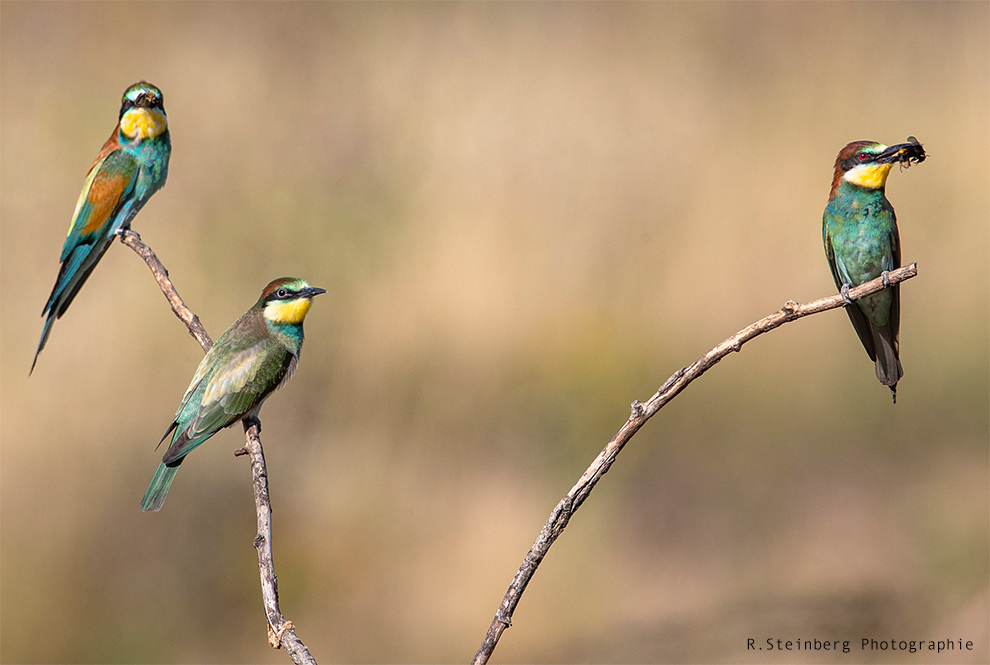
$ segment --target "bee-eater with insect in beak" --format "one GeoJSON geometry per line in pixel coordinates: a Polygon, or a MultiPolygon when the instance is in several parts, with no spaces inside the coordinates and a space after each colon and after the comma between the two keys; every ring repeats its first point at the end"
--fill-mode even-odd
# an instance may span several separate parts
{"type": "Polygon", "coordinates": [[[220,430],[244,419],[256,420],[262,404],[273,391],[288,381],[296,369],[304,337],[303,323],[314,296],[327,292],[297,278],[279,278],[267,285],[257,303],[223,333],[202,360],[162,441],[174,432],[172,439],[142,501],[142,511],[159,511],[179,466],[188,454],[220,430]]]}
{"type": "Polygon", "coordinates": [[[875,361],[875,372],[879,381],[890,388],[893,400],[896,404],[896,386],[903,373],[899,357],[899,286],[895,285],[877,293],[852,301],[848,295],[849,289],[887,274],[901,265],[900,244],[894,209],[885,196],[885,182],[894,163],[910,164],[923,162],[926,157],[923,146],[910,136],[907,143],[889,146],[870,141],[856,141],[845,146],[837,156],[829,200],[823,215],[823,236],[825,249],[834,281],[847,302],[846,311],[871,360],[875,361]]]}
{"type": "Polygon", "coordinates": [[[131,221],[152,195],[160,189],[166,181],[171,148],[170,139],[161,91],[152,84],[142,81],[131,86],[124,92],[118,123],[91,167],[76,206],[60,258],[61,266],[54,287],[42,313],[47,316],[31,368],[32,373],[38,357],[45,345],[55,320],[63,315],[119,231],[130,227],[131,221]]]}

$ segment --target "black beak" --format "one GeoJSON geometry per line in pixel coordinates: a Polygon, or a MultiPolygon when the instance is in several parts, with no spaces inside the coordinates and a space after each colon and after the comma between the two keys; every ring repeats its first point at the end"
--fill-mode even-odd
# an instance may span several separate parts
{"type": "Polygon", "coordinates": [[[144,92],[138,96],[133,105],[142,108],[156,108],[163,109],[162,97],[149,92],[144,92]]]}
{"type": "Polygon", "coordinates": [[[306,287],[298,292],[297,297],[311,298],[314,296],[328,292],[324,289],[315,287],[306,287]]]}
{"type": "Polygon", "coordinates": [[[916,139],[912,141],[913,137],[909,137],[909,142],[891,146],[878,155],[874,161],[877,163],[900,163],[914,164],[923,162],[927,156],[922,145],[916,139]]]}

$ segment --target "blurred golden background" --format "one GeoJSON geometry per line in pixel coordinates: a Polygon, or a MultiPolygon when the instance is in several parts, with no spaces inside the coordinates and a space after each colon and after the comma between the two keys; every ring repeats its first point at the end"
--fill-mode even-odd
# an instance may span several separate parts
{"type": "Polygon", "coordinates": [[[0,7],[0,341],[1,661],[30,663],[289,662],[267,646],[254,548],[255,521],[248,460],[230,454],[244,443],[240,427],[222,432],[188,458],[160,514],[142,514],[138,505],[162,453],[155,450],[202,353],[169,309],[145,264],[127,247],[114,245],[54,331],[30,381],[27,375],[67,226],[89,165],[114,125],[123,89],[143,78],[162,88],[174,146],[168,183],[135,219],[134,228],[162,259],[182,296],[215,338],[249,307],[273,277],[296,275],[330,291],[314,302],[299,372],[262,412],[274,511],[274,552],[284,612],[320,662],[466,662],[473,656],[516,569],[552,509],[628,415],[630,401],[648,398],[671,373],[789,299],[809,300],[835,292],[821,245],[821,220],[837,151],[850,140],[923,141],[930,160],[889,179],[887,192],[898,213],[905,262],[918,261],[920,276],[902,285],[902,379],[895,408],[842,311],[802,319],[754,342],[691,386],[636,436],[537,571],[492,662],[934,662],[930,652],[746,652],[746,639],[937,639],[973,640],[975,651],[937,656],[937,662],[988,662],[989,199],[990,13],[987,3],[3,3],[0,7]]]}

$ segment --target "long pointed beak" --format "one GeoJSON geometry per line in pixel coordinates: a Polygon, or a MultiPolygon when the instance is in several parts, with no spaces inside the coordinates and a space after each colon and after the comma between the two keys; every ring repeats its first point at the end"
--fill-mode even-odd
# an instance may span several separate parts
{"type": "Polygon", "coordinates": [[[910,142],[890,146],[876,157],[875,162],[880,163],[894,163],[899,162],[911,164],[921,163],[925,160],[927,156],[922,145],[915,140],[910,142]]]}
{"type": "Polygon", "coordinates": [[[315,287],[307,287],[298,292],[299,297],[311,298],[314,296],[328,292],[326,290],[321,288],[315,287]]]}

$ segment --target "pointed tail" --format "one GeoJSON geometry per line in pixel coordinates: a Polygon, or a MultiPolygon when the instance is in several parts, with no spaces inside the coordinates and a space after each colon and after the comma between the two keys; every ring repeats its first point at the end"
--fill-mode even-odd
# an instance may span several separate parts
{"type": "Polygon", "coordinates": [[[48,315],[46,319],[37,349],[29,372],[29,376],[33,373],[38,357],[45,346],[45,345],[50,334],[53,323],[57,317],[53,311],[48,311],[48,315]]]}
{"type": "Polygon", "coordinates": [[[899,360],[898,343],[891,330],[891,325],[879,326],[873,325],[872,328],[876,354],[875,370],[877,378],[882,384],[890,388],[894,403],[896,403],[896,386],[899,380],[903,375],[903,369],[899,360]]]}
{"type": "Polygon", "coordinates": [[[141,507],[143,511],[158,511],[162,506],[178,469],[178,463],[171,467],[161,462],[156,472],[142,501],[141,507]]]}
{"type": "Polygon", "coordinates": [[[47,316],[37,350],[31,368],[32,373],[38,357],[46,343],[55,319],[60,318],[69,307],[83,285],[109,247],[115,235],[110,235],[96,239],[95,244],[90,241],[83,244],[77,244],[68,255],[63,258],[57,279],[42,314],[47,316]]]}

